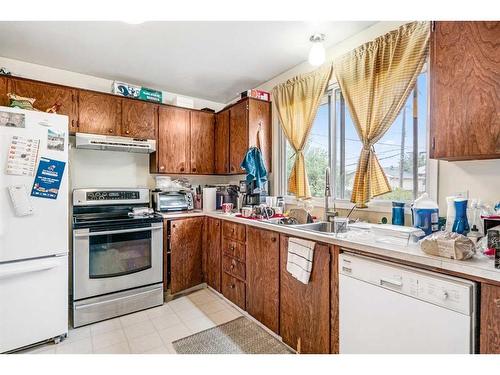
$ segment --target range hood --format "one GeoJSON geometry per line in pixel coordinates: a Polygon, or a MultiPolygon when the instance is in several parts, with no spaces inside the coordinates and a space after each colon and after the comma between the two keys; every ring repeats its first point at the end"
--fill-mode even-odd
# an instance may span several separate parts
{"type": "Polygon", "coordinates": [[[139,153],[148,154],[156,151],[156,141],[154,140],[129,138],[125,137],[100,135],[83,133],[76,133],[76,149],[89,149],[98,150],[117,151],[139,153]]]}

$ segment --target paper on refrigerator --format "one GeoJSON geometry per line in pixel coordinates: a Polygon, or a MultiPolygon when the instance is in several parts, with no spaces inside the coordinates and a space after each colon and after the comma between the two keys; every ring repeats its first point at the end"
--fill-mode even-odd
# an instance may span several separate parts
{"type": "Polygon", "coordinates": [[[6,173],[12,175],[29,176],[33,176],[39,149],[39,139],[13,135],[8,150],[6,173]]]}

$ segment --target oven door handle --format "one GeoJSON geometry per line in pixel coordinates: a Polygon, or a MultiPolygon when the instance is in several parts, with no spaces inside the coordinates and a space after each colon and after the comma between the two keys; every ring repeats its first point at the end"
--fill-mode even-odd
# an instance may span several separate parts
{"type": "Polygon", "coordinates": [[[139,232],[147,231],[160,230],[164,228],[161,226],[155,226],[153,227],[136,228],[119,230],[105,231],[89,232],[79,233],[75,233],[75,237],[85,237],[103,235],[124,233],[139,232]]]}

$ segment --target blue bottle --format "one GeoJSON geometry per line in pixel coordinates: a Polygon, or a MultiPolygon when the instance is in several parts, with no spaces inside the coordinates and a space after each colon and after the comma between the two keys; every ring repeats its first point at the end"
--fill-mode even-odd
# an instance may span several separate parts
{"type": "Polygon", "coordinates": [[[393,225],[397,225],[404,226],[404,202],[394,202],[396,201],[392,202],[392,223],[393,225]]]}
{"type": "Polygon", "coordinates": [[[470,229],[467,217],[467,206],[468,202],[467,199],[457,199],[454,201],[456,216],[453,224],[452,231],[460,234],[465,235],[469,232],[470,229]]]}
{"type": "Polygon", "coordinates": [[[412,212],[413,226],[422,230],[426,234],[424,235],[429,235],[434,232],[438,231],[439,227],[439,213],[438,206],[436,202],[429,198],[427,193],[423,193],[420,197],[415,200],[413,205],[412,212]]]}

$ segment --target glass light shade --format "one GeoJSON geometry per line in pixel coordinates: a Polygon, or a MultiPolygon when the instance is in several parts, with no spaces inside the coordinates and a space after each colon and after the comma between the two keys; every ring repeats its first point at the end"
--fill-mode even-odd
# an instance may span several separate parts
{"type": "Polygon", "coordinates": [[[310,64],[314,66],[318,66],[324,63],[325,59],[325,50],[322,42],[313,42],[313,43],[309,52],[308,60],[310,64]]]}

